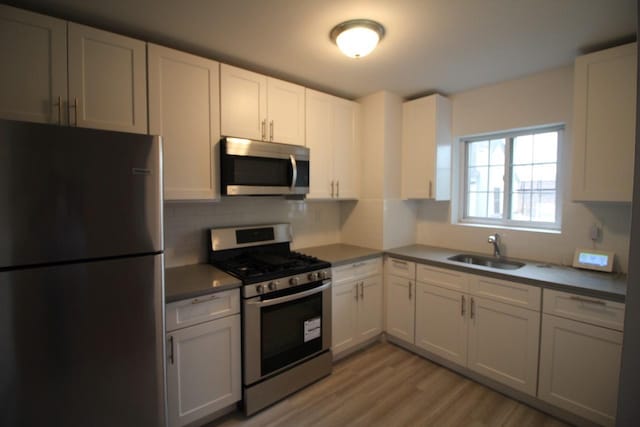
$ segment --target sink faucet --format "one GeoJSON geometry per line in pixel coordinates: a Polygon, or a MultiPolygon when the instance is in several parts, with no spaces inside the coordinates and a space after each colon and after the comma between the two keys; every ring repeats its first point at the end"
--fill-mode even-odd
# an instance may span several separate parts
{"type": "Polygon", "coordinates": [[[488,236],[488,243],[493,244],[494,253],[494,257],[498,258],[502,257],[501,256],[499,245],[499,234],[496,233],[488,236]]]}

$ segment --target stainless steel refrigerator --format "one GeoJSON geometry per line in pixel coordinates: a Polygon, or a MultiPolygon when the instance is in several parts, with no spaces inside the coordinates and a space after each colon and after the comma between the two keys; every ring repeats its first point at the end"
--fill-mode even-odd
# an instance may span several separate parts
{"type": "Polygon", "coordinates": [[[165,424],[164,401],[162,179],[161,145],[158,137],[0,120],[0,426],[160,426],[165,424]]]}

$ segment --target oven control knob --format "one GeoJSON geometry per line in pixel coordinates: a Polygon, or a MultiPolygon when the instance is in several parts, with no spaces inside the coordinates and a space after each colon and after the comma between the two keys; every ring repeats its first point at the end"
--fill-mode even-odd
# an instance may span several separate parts
{"type": "Polygon", "coordinates": [[[258,294],[262,294],[264,291],[264,286],[260,284],[256,286],[256,291],[258,294]]]}
{"type": "Polygon", "coordinates": [[[314,272],[312,272],[308,274],[308,277],[309,281],[314,281],[318,279],[318,273],[314,272]]]}
{"type": "Polygon", "coordinates": [[[318,278],[321,280],[323,280],[327,278],[327,272],[325,271],[322,271],[318,272],[318,278]]]}
{"type": "Polygon", "coordinates": [[[299,283],[299,279],[298,277],[294,277],[289,280],[289,285],[292,286],[297,286],[299,283]]]}
{"type": "Polygon", "coordinates": [[[268,288],[270,291],[274,291],[278,289],[277,288],[278,283],[276,280],[275,282],[271,282],[268,284],[268,288]]]}

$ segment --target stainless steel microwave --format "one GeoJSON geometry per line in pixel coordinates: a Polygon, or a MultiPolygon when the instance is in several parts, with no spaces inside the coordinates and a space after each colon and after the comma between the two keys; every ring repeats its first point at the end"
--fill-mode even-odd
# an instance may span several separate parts
{"type": "Polygon", "coordinates": [[[220,142],[221,193],[225,196],[259,196],[282,195],[304,195],[309,192],[310,152],[308,148],[294,145],[257,141],[247,139],[224,137],[220,142]]]}

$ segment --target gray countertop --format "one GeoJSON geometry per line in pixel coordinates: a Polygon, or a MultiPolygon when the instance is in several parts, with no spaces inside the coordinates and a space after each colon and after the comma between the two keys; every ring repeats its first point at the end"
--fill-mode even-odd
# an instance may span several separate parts
{"type": "MultiPolygon", "coordinates": [[[[446,258],[466,251],[419,245],[412,245],[386,250],[384,254],[411,261],[454,269],[460,271],[471,273],[507,280],[515,280],[520,282],[563,291],[568,291],[594,297],[598,297],[614,301],[624,302],[626,294],[627,278],[625,274],[588,271],[569,267],[522,260],[526,265],[516,270],[497,270],[493,268],[466,264],[449,260],[446,258]]],[[[477,254],[486,256],[488,254],[477,254]]]]}
{"type": "Polygon", "coordinates": [[[165,303],[191,298],[212,293],[241,287],[241,281],[234,277],[208,264],[196,264],[165,269],[165,303]]]}
{"type": "Polygon", "coordinates": [[[376,257],[383,255],[383,251],[358,246],[343,244],[331,244],[328,245],[298,249],[296,251],[312,256],[331,263],[333,266],[337,266],[360,261],[376,257]]]}

